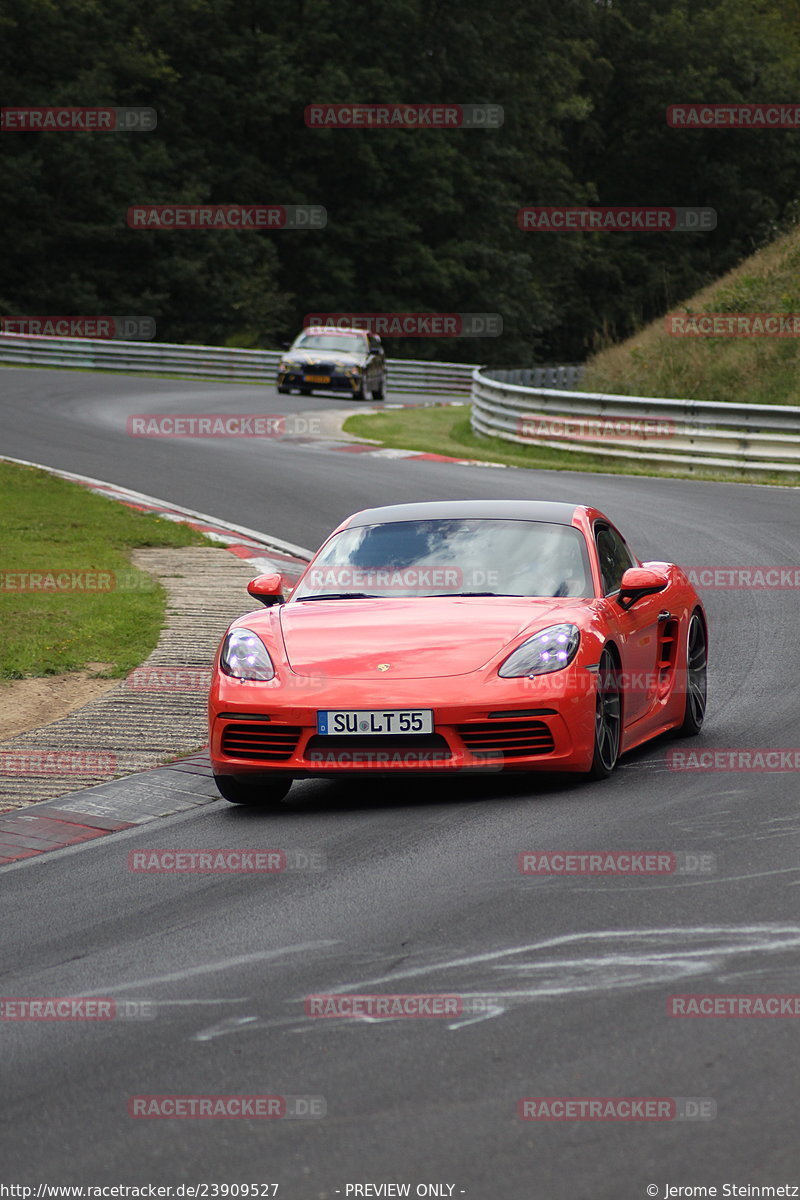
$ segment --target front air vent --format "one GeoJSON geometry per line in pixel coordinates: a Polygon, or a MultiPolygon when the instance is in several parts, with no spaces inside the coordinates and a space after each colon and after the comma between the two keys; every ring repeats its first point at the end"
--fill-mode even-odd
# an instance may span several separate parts
{"type": "Polygon", "coordinates": [[[301,727],[251,721],[241,721],[224,726],[220,747],[222,754],[235,758],[267,762],[279,762],[288,760],[294,753],[302,731],[301,727]]]}
{"type": "Polygon", "coordinates": [[[510,759],[546,754],[554,751],[554,742],[551,731],[545,722],[526,720],[504,721],[490,721],[456,725],[456,730],[469,751],[475,754],[510,759]]]}

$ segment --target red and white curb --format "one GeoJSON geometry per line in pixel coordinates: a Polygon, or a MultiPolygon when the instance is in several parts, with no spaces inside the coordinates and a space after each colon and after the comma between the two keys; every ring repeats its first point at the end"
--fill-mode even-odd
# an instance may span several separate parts
{"type": "Polygon", "coordinates": [[[506,468],[508,464],[480,460],[462,459],[439,454],[396,448],[384,448],[376,449],[371,445],[359,443],[348,443],[328,447],[336,451],[373,457],[396,459],[413,459],[449,463],[457,465],[502,468],[506,468]]]}
{"type": "Polygon", "coordinates": [[[323,427],[320,436],[287,437],[285,441],[327,452],[338,452],[396,460],[423,460],[467,466],[494,467],[506,468],[508,464],[482,460],[466,459],[410,449],[381,447],[380,442],[345,432],[344,427],[347,420],[355,415],[378,415],[390,410],[423,409],[445,407],[464,407],[461,401],[442,401],[433,403],[407,404],[385,404],[378,408],[360,408],[356,414],[351,408],[330,410],[320,413],[316,410],[296,414],[323,427]]]}
{"type": "Polygon", "coordinates": [[[37,856],[48,851],[58,849],[95,839],[104,835],[133,827],[132,823],[108,817],[95,817],[89,814],[64,811],[53,802],[45,802],[34,807],[41,808],[42,812],[10,812],[0,814],[0,866],[37,856]]]}
{"type": "Polygon", "coordinates": [[[24,809],[0,812],[0,869],[5,868],[114,833],[134,828],[158,819],[219,802],[220,798],[213,782],[207,755],[201,751],[164,767],[159,767],[34,804],[24,809]]]}
{"type": "Polygon", "coordinates": [[[164,519],[189,525],[237,556],[251,564],[255,574],[279,571],[293,582],[297,580],[314,553],[310,550],[249,528],[221,521],[216,518],[121,486],[78,474],[7,456],[0,456],[0,460],[45,471],[66,480],[85,486],[88,490],[119,502],[138,511],[147,512],[164,519]]]}

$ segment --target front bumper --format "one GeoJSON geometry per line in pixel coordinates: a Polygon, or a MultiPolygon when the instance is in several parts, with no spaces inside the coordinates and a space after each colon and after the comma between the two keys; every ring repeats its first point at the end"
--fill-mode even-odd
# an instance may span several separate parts
{"type": "Polygon", "coordinates": [[[209,701],[210,752],[214,773],[232,775],[278,774],[295,778],[364,773],[452,774],[457,772],[588,771],[593,757],[596,678],[586,670],[572,666],[562,673],[555,687],[551,678],[504,680],[496,677],[481,686],[481,703],[465,698],[465,676],[441,680],[398,680],[389,689],[361,680],[323,682],[309,695],[311,681],[300,677],[258,683],[237,681],[221,675],[215,678],[209,701]],[[317,710],[342,709],[434,709],[434,730],[432,735],[324,736],[317,735],[317,710]]]}
{"type": "Polygon", "coordinates": [[[277,374],[277,386],[282,387],[298,388],[305,387],[315,390],[327,390],[351,393],[358,391],[361,385],[362,377],[360,373],[355,376],[339,374],[331,374],[328,382],[323,383],[308,379],[304,371],[289,371],[277,374]]]}

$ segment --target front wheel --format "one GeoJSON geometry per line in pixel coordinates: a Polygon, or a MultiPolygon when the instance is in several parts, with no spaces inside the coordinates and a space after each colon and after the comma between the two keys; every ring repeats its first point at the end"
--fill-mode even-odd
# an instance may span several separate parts
{"type": "Polygon", "coordinates": [[[214,774],[214,781],[222,797],[234,804],[247,805],[260,808],[269,808],[278,804],[288,793],[292,783],[292,779],[270,778],[254,776],[248,779],[230,775],[220,775],[214,774]]]}
{"type": "Polygon", "coordinates": [[[588,774],[591,779],[606,779],[615,769],[619,755],[621,738],[621,694],[617,666],[612,653],[607,649],[602,652],[598,670],[596,705],[594,729],[594,751],[592,763],[588,774]]]}
{"type": "Polygon", "coordinates": [[[371,402],[373,394],[365,376],[363,376],[359,387],[354,394],[354,400],[371,402]]]}
{"type": "Polygon", "coordinates": [[[707,696],[707,642],[705,630],[701,617],[696,611],[690,619],[687,638],[687,657],[685,706],[683,723],[674,730],[677,737],[696,736],[704,724],[707,696]]]}

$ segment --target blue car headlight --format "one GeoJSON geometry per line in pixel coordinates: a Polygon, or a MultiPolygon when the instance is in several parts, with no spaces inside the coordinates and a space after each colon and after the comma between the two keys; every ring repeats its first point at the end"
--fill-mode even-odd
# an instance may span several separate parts
{"type": "Polygon", "coordinates": [[[220,667],[224,673],[235,678],[247,680],[272,680],[275,675],[274,667],[264,643],[255,633],[248,629],[239,627],[230,631],[225,638],[220,657],[220,667]]]}
{"type": "Polygon", "coordinates": [[[549,673],[563,669],[575,658],[580,642],[580,631],[575,625],[566,623],[552,626],[540,631],[528,639],[515,649],[499,668],[498,673],[503,678],[527,677],[549,673]]]}

